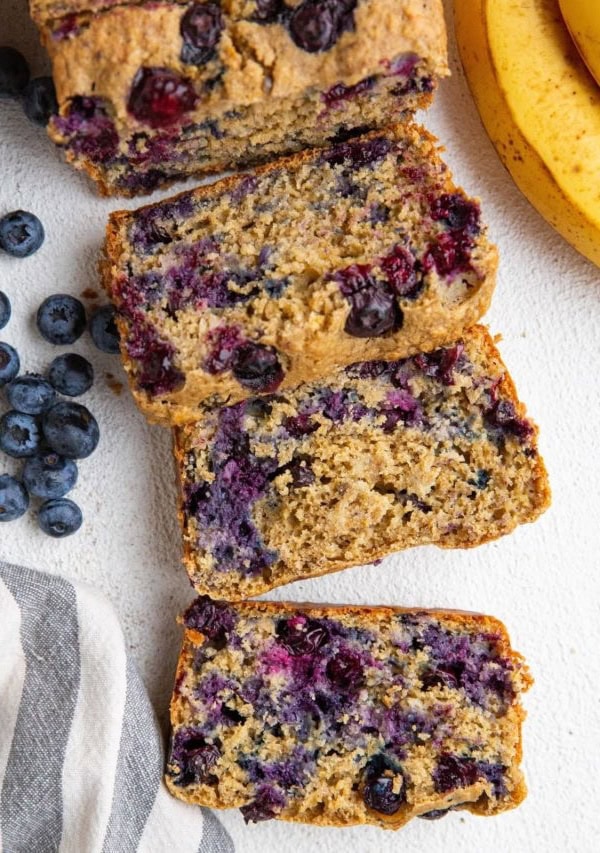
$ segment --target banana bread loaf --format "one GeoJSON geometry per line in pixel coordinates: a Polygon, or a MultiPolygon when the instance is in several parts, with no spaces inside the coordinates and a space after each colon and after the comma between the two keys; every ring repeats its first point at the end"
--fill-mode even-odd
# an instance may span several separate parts
{"type": "Polygon", "coordinates": [[[544,465],[537,452],[536,429],[524,416],[524,408],[486,330],[476,326],[452,346],[402,361],[361,363],[291,391],[246,401],[208,413],[200,423],[175,429],[175,450],[180,481],[180,513],[184,542],[184,561],[194,586],[201,593],[229,599],[258,595],[278,585],[372,561],[409,546],[429,544],[455,548],[474,546],[508,533],[520,523],[534,520],[549,504],[549,489],[544,465]]]}
{"type": "Polygon", "coordinates": [[[205,2],[116,3],[112,0],[33,0],[32,10],[51,58],[60,112],[49,124],[50,135],[76,167],[89,172],[102,193],[133,195],[192,173],[214,172],[269,160],[280,154],[323,145],[361,129],[386,126],[394,117],[428,105],[438,77],[447,74],[445,27],[441,0],[212,0],[205,2]]]}
{"type": "Polygon", "coordinates": [[[204,404],[221,405],[258,393],[290,388],[358,360],[401,357],[454,340],[487,309],[495,282],[496,250],[488,243],[478,204],[456,187],[437,152],[435,140],[423,129],[413,124],[373,134],[317,152],[302,153],[263,168],[255,175],[240,175],[140,210],[113,214],[107,232],[106,288],[119,310],[123,357],[137,401],[151,420],[175,423],[198,420],[204,404]]]}
{"type": "Polygon", "coordinates": [[[172,734],[166,778],[171,793],[185,801],[215,808],[240,807],[247,822],[276,818],[322,825],[372,824],[395,830],[415,816],[434,820],[457,808],[488,816],[515,807],[527,793],[520,769],[522,708],[519,696],[532,682],[522,657],[512,650],[504,625],[492,617],[455,612],[251,602],[231,604],[200,598],[185,613],[186,628],[171,707],[172,734]]]}

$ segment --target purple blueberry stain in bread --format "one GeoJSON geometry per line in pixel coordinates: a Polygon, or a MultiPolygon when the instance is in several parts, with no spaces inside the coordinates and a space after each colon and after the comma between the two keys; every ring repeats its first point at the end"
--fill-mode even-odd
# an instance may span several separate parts
{"type": "Polygon", "coordinates": [[[533,433],[533,427],[526,419],[518,416],[514,404],[508,400],[497,400],[486,413],[486,421],[493,427],[497,427],[504,433],[515,437],[520,440],[525,440],[531,437],[533,433]]]}
{"type": "Polygon", "coordinates": [[[376,81],[376,77],[370,76],[349,87],[340,82],[321,94],[321,98],[325,105],[326,110],[335,109],[341,107],[344,103],[362,95],[374,88],[376,81]]]}
{"type": "Polygon", "coordinates": [[[240,329],[236,326],[220,326],[210,331],[206,337],[206,342],[209,348],[209,352],[204,361],[204,369],[210,374],[218,374],[231,369],[238,349],[245,342],[240,329]]]}
{"type": "Polygon", "coordinates": [[[394,430],[399,423],[411,426],[417,426],[423,424],[423,414],[422,407],[416,398],[415,398],[407,390],[399,389],[388,392],[386,402],[382,410],[385,417],[383,428],[385,432],[390,432],[394,430]]]}
{"type": "Polygon", "coordinates": [[[199,538],[212,554],[216,570],[225,572],[234,570],[253,575],[261,572],[275,561],[277,553],[265,548],[252,518],[252,507],[267,491],[269,478],[278,465],[274,459],[258,459],[250,450],[249,437],[243,426],[245,403],[223,409],[220,414],[218,432],[213,444],[211,462],[214,479],[208,484],[189,484],[184,497],[184,511],[197,520],[199,538]]]}
{"type": "Polygon", "coordinates": [[[373,167],[387,155],[392,147],[392,143],[384,137],[376,137],[368,140],[352,140],[338,144],[327,150],[321,156],[324,161],[332,166],[344,165],[348,168],[356,168],[373,167]]]}
{"type": "Polygon", "coordinates": [[[435,821],[441,819],[447,815],[451,809],[438,809],[436,810],[432,810],[417,816],[419,818],[431,821],[435,821]]]}
{"type": "Polygon", "coordinates": [[[442,221],[451,231],[467,231],[472,237],[480,232],[480,209],[478,204],[458,193],[451,194],[444,194],[434,199],[431,205],[431,216],[434,221],[442,221]]]}
{"type": "Polygon", "coordinates": [[[404,53],[389,61],[383,63],[386,70],[386,75],[391,76],[410,77],[413,73],[420,60],[418,55],[414,53],[404,53]]]}
{"type": "Polygon", "coordinates": [[[117,156],[119,145],[119,138],[113,121],[108,114],[108,109],[105,103],[101,98],[88,96],[75,96],[70,100],[66,115],[54,117],[53,122],[55,127],[68,139],[67,147],[76,154],[88,158],[95,163],[107,163],[117,156]]]}
{"type": "Polygon", "coordinates": [[[235,204],[239,204],[244,198],[257,189],[258,183],[257,178],[252,175],[245,175],[238,181],[233,189],[230,193],[230,198],[235,204]]]}
{"type": "Polygon", "coordinates": [[[447,793],[454,790],[474,785],[480,778],[480,772],[476,761],[470,758],[448,754],[444,754],[439,758],[433,773],[433,779],[435,790],[439,793],[447,793]]]}
{"type": "Polygon", "coordinates": [[[263,784],[256,789],[254,800],[250,803],[240,808],[242,814],[246,823],[254,822],[254,823],[272,819],[284,808],[287,802],[286,798],[281,791],[270,785],[263,784]]]}
{"type": "Polygon", "coordinates": [[[480,635],[475,643],[472,636],[442,631],[433,623],[426,628],[421,637],[416,640],[429,653],[429,663],[422,677],[425,690],[444,685],[454,689],[462,689],[471,701],[484,708],[490,704],[499,702],[503,706],[508,705],[513,699],[510,662],[493,654],[497,637],[480,635]]]}
{"type": "Polygon", "coordinates": [[[211,600],[208,596],[201,596],[187,609],[184,615],[184,623],[187,628],[192,628],[200,631],[211,640],[230,635],[234,629],[237,619],[236,612],[224,602],[211,600]]]}
{"type": "Polygon", "coordinates": [[[423,265],[426,270],[436,269],[439,275],[446,276],[451,280],[459,274],[471,270],[471,254],[475,239],[481,230],[479,205],[457,193],[440,195],[432,201],[430,211],[432,221],[441,223],[448,230],[440,232],[430,244],[423,258],[423,265]]]}
{"type": "Polygon", "coordinates": [[[365,677],[363,660],[360,653],[352,649],[341,649],[329,660],[326,666],[325,671],[328,680],[336,691],[338,690],[345,694],[358,692],[363,685],[365,677]]]}
{"type": "Polygon", "coordinates": [[[309,486],[314,483],[316,478],[311,466],[311,457],[305,454],[300,454],[292,459],[283,469],[290,472],[292,478],[291,487],[295,489],[309,486]]]}
{"type": "Polygon", "coordinates": [[[446,385],[450,385],[454,384],[454,372],[456,368],[460,371],[461,361],[464,351],[464,344],[458,343],[451,347],[437,349],[433,353],[419,354],[414,357],[414,364],[427,376],[435,379],[446,385]]]}
{"type": "Polygon", "coordinates": [[[140,388],[153,396],[174,392],[181,389],[185,383],[185,376],[176,364],[176,351],[173,345],[159,336],[155,328],[148,325],[140,318],[133,321],[131,330],[126,342],[127,352],[136,364],[136,379],[140,388]]]}
{"type": "Polygon", "coordinates": [[[450,281],[461,273],[468,272],[471,268],[471,259],[472,239],[462,232],[442,232],[431,242],[423,258],[423,266],[426,271],[435,269],[440,276],[447,277],[450,281]]]}
{"type": "Polygon", "coordinates": [[[420,295],[424,286],[424,282],[420,265],[409,250],[402,246],[397,244],[388,255],[381,260],[381,268],[392,291],[401,298],[414,299],[420,295]]]}
{"type": "Polygon", "coordinates": [[[221,756],[218,746],[206,742],[202,730],[194,727],[181,728],[174,735],[170,746],[169,771],[175,785],[184,786],[201,782],[211,782],[210,771],[218,762],[221,756]]]}
{"type": "Polygon", "coordinates": [[[386,205],[380,202],[375,202],[370,206],[368,219],[371,224],[374,225],[387,222],[390,216],[390,208],[386,205]]]}
{"type": "Polygon", "coordinates": [[[198,3],[189,7],[181,19],[180,30],[183,41],[180,57],[183,63],[198,66],[204,65],[214,58],[224,25],[223,13],[216,3],[198,3]]]}
{"type": "Polygon", "coordinates": [[[81,23],[76,14],[68,14],[60,18],[60,23],[52,29],[52,39],[58,41],[71,38],[79,34],[83,27],[79,24],[81,23]]]}
{"type": "Polygon", "coordinates": [[[168,227],[180,218],[186,218],[192,215],[194,207],[191,194],[185,194],[170,202],[164,202],[160,205],[146,208],[139,211],[131,226],[130,238],[136,252],[146,255],[151,253],[160,246],[171,243],[174,239],[168,227]]]}
{"type": "Polygon", "coordinates": [[[185,114],[195,108],[197,97],[191,80],[178,74],[170,69],[159,67],[141,67],[134,77],[128,99],[127,106],[129,113],[137,120],[154,128],[166,127],[182,120],[185,114]]]}
{"type": "Polygon", "coordinates": [[[289,416],[284,419],[282,423],[283,428],[289,437],[296,439],[300,439],[313,433],[319,428],[319,424],[313,420],[308,413],[301,413],[294,416],[289,416]]]}

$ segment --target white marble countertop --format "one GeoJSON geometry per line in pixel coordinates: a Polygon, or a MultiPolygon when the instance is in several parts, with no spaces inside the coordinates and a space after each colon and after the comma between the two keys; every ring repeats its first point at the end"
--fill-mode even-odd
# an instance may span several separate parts
{"type": "MultiPolygon", "coordinates": [[[[503,333],[501,351],[531,414],[541,426],[541,441],[554,493],[553,507],[535,524],[523,527],[511,536],[471,551],[445,551],[426,546],[388,558],[381,565],[359,568],[279,589],[271,597],[320,601],[454,607],[491,613],[505,620],[516,648],[527,656],[537,683],[525,698],[529,716],[524,729],[524,766],[531,793],[520,809],[489,820],[458,812],[435,824],[417,820],[396,835],[369,828],[330,830],[273,822],[246,828],[237,811],[222,815],[240,853],[344,853],[350,847],[362,853],[406,851],[501,853],[596,851],[600,817],[597,798],[600,746],[600,458],[598,442],[600,354],[600,271],[577,254],[538,215],[514,186],[484,133],[453,50],[451,79],[444,82],[425,124],[445,141],[447,159],[463,186],[482,197],[483,212],[502,254],[496,298],[487,319],[493,331],[503,333]]],[[[73,495],[84,511],[84,524],[77,536],[55,541],[40,533],[32,514],[0,527],[0,557],[80,579],[102,590],[115,605],[159,716],[164,722],[180,636],[174,617],[192,595],[181,564],[168,431],[148,426],[125,390],[119,397],[110,389],[106,372],[125,382],[118,359],[96,351],[87,334],[71,348],[93,360],[98,380],[84,400],[100,421],[101,441],[96,454],[80,463],[80,478],[73,495]]],[[[0,286],[12,300],[13,317],[0,336],[18,348],[24,370],[43,370],[58,351],[39,337],[33,319],[38,305],[49,293],[99,290],[96,261],[108,212],[124,204],[96,197],[86,179],[69,169],[41,130],[30,124],[16,104],[1,102],[0,107],[0,214],[20,207],[38,214],[48,234],[41,250],[26,261],[0,256],[0,286]]],[[[0,0],[1,42],[21,48],[38,74],[44,69],[44,57],[21,0],[0,0]]],[[[0,472],[13,470],[12,460],[0,459],[0,472]]]]}

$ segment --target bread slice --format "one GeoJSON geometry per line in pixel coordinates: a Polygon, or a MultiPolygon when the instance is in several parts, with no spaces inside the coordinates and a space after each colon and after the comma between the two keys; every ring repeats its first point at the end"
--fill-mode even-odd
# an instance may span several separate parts
{"type": "Polygon", "coordinates": [[[488,816],[517,806],[527,793],[520,769],[522,708],[519,696],[532,682],[521,655],[513,651],[504,625],[492,617],[461,612],[380,607],[335,607],[267,602],[227,603],[199,598],[184,615],[185,631],[171,706],[172,733],[166,779],[170,792],[185,801],[214,808],[240,808],[247,822],[278,818],[320,825],[372,824],[395,830],[414,817],[436,819],[457,808],[488,816]]]}
{"type": "Polygon", "coordinates": [[[281,584],[369,562],[406,547],[428,544],[457,549],[478,545],[512,531],[518,524],[536,519],[549,506],[550,494],[545,468],[537,449],[537,428],[530,422],[490,336],[483,327],[474,327],[452,346],[401,361],[360,363],[289,392],[251,400],[208,413],[202,422],[175,429],[175,452],[180,483],[180,514],[184,543],[184,563],[198,592],[229,599],[258,595],[281,584]]]}
{"type": "Polygon", "coordinates": [[[366,129],[381,128],[430,104],[439,78],[448,74],[446,28],[441,0],[250,0],[199,3],[179,2],[148,3],[136,0],[31,0],[30,9],[51,59],[60,113],[49,120],[49,134],[74,166],[90,174],[102,194],[127,196],[146,193],[182,177],[244,167],[308,148],[327,146],[331,141],[366,129]]]}
{"type": "Polygon", "coordinates": [[[108,229],[104,283],[120,314],[123,358],[136,400],[150,420],[172,424],[198,420],[206,405],[225,405],[256,394],[291,388],[358,360],[400,358],[454,340],[487,310],[495,284],[496,250],[488,243],[478,204],[457,188],[439,155],[436,140],[422,128],[411,124],[344,143],[319,153],[307,152],[271,164],[254,175],[236,176],[136,211],[113,213],[108,229]]]}

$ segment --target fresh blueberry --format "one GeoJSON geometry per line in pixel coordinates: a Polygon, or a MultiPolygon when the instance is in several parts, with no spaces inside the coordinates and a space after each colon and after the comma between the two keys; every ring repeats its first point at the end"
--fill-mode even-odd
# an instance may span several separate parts
{"type": "Polygon", "coordinates": [[[119,354],[119,333],[115,321],[116,309],[111,305],[105,305],[98,308],[91,316],[89,326],[90,333],[97,348],[106,353],[115,354],[119,354]]]}
{"type": "Polygon", "coordinates": [[[46,499],[52,499],[61,498],[71,490],[77,482],[78,470],[75,462],[71,459],[67,459],[52,451],[35,456],[26,461],[23,471],[23,480],[29,493],[38,497],[46,499]]]}
{"type": "Polygon", "coordinates": [[[18,374],[20,367],[20,360],[17,352],[13,347],[6,343],[0,341],[0,387],[11,381],[18,374]]]}
{"type": "Polygon", "coordinates": [[[0,476],[0,522],[5,522],[15,520],[25,513],[29,504],[29,497],[23,485],[17,480],[6,473],[0,476]]]}
{"type": "Polygon", "coordinates": [[[22,258],[30,256],[40,248],[44,240],[45,235],[42,223],[35,215],[27,211],[17,210],[7,214],[0,219],[0,248],[10,255],[15,257],[22,258]]]}
{"type": "Polygon", "coordinates": [[[186,12],[181,20],[180,29],[183,40],[183,44],[181,52],[181,61],[187,64],[199,66],[204,64],[215,56],[215,48],[219,41],[224,25],[223,15],[219,6],[213,3],[193,4],[186,12]]]}
{"type": "Polygon", "coordinates": [[[4,328],[9,321],[11,314],[11,307],[10,302],[8,298],[4,292],[0,291],[0,329],[4,328]]]}
{"type": "Polygon", "coordinates": [[[23,108],[25,113],[29,120],[38,125],[44,127],[48,124],[50,117],[58,113],[58,106],[55,88],[52,78],[48,76],[42,76],[31,80],[25,88],[23,95],[23,108]]]}
{"type": "Polygon", "coordinates": [[[179,121],[185,113],[193,109],[196,105],[197,97],[191,81],[166,68],[156,67],[142,67],[137,72],[133,81],[127,105],[128,110],[138,121],[143,122],[154,128],[166,127],[179,121]]]}
{"type": "Polygon", "coordinates": [[[69,401],[61,401],[53,406],[43,417],[42,428],[44,436],[49,446],[56,452],[68,458],[85,458],[94,452],[99,440],[99,428],[96,420],[86,407],[69,401]]]}
{"type": "Polygon", "coordinates": [[[234,376],[242,386],[253,392],[270,393],[278,387],[283,379],[284,373],[276,353],[268,347],[252,343],[247,343],[238,348],[235,354],[232,372],[234,376]]]}
{"type": "Polygon", "coordinates": [[[55,358],[49,366],[48,377],[50,383],[56,391],[67,396],[74,397],[81,395],[92,387],[94,379],[93,365],[85,358],[75,353],[68,353],[55,358]]]}
{"type": "Polygon", "coordinates": [[[31,415],[12,410],[5,413],[0,419],[0,449],[10,456],[17,458],[32,456],[36,454],[40,447],[42,439],[41,432],[36,418],[31,415]]]}
{"type": "Polygon", "coordinates": [[[28,374],[16,378],[6,386],[6,394],[8,401],[12,408],[20,412],[35,415],[40,414],[48,409],[54,403],[56,395],[54,389],[47,380],[36,374],[28,374]]]}
{"type": "Polygon", "coordinates": [[[0,49],[0,98],[5,97],[19,97],[22,93],[29,80],[30,74],[28,65],[22,54],[14,48],[3,45],[0,49]]]}
{"type": "Polygon", "coordinates": [[[64,294],[55,294],[46,298],[39,307],[37,314],[37,326],[42,336],[52,344],[61,345],[68,345],[74,343],[84,331],[86,323],[85,309],[82,303],[74,297],[64,294]]]}
{"type": "Polygon", "coordinates": [[[80,508],[71,500],[63,498],[44,502],[41,506],[38,513],[38,523],[43,532],[55,538],[60,538],[74,534],[80,527],[82,523],[82,514],[80,508]]]}

